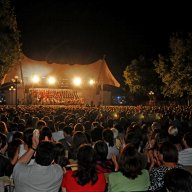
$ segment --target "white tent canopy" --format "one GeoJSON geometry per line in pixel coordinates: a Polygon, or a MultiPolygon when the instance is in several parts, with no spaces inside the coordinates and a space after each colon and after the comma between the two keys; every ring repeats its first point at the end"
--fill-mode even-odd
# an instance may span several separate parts
{"type": "Polygon", "coordinates": [[[33,60],[23,55],[21,58],[21,66],[20,64],[13,67],[12,67],[6,75],[2,83],[10,82],[12,78],[17,75],[19,78],[24,80],[24,84],[26,85],[26,84],[30,83],[30,78],[34,75],[38,75],[42,77],[53,76],[57,77],[58,78],[70,78],[70,79],[77,76],[88,79],[89,78],[96,79],[94,80],[98,83],[96,84],[102,84],[111,85],[116,87],[120,87],[119,83],[115,78],[109,69],[107,64],[105,60],[101,59],[95,62],[88,64],[60,64],[54,63],[50,64],[45,61],[41,61],[33,60]]]}

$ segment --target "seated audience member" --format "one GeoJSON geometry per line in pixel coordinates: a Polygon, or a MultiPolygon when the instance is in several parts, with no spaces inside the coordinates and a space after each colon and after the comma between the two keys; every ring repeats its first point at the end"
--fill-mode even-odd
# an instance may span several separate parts
{"type": "Polygon", "coordinates": [[[108,146],[107,145],[104,141],[100,140],[98,141],[94,144],[94,149],[96,153],[96,165],[98,173],[109,173],[115,171],[115,165],[111,159],[107,159],[108,150],[108,146]]]}
{"type": "Polygon", "coordinates": [[[44,140],[49,141],[53,141],[52,134],[52,132],[50,128],[46,126],[45,126],[41,128],[39,137],[39,141],[43,141],[44,140]]]}
{"type": "Polygon", "coordinates": [[[168,171],[167,171],[164,178],[165,188],[167,192],[192,192],[192,174],[189,172],[183,169],[177,168],[173,169],[172,169],[168,171]]]}
{"type": "Polygon", "coordinates": [[[26,151],[27,153],[27,151],[32,145],[33,130],[33,128],[26,128],[23,133],[23,144],[20,145],[19,153],[19,157],[21,157],[26,151]]]}
{"type": "Polygon", "coordinates": [[[67,158],[66,159],[65,149],[63,145],[61,144],[63,143],[57,142],[54,147],[55,155],[54,162],[59,165],[64,169],[65,169],[65,167],[68,163],[69,165],[69,162],[67,158]]]}
{"type": "MultiPolygon", "coordinates": [[[[64,126],[63,128],[63,132],[64,138],[58,141],[61,143],[62,143],[66,151],[70,152],[69,153],[71,152],[72,144],[73,139],[72,138],[73,129],[72,128],[68,126],[64,126]]],[[[71,154],[70,153],[69,158],[71,158],[71,154]]]]}
{"type": "Polygon", "coordinates": [[[77,159],[77,153],[79,148],[81,144],[88,144],[88,141],[86,136],[85,133],[84,133],[80,131],[76,131],[73,136],[72,138],[73,138],[72,144],[72,148],[71,152],[72,156],[72,159],[75,160],[77,159]]]}
{"type": "Polygon", "coordinates": [[[10,164],[7,169],[8,173],[8,176],[12,176],[11,175],[13,171],[13,169],[19,157],[19,155],[20,145],[24,142],[20,139],[19,138],[12,140],[8,145],[7,151],[7,155],[9,159],[10,163],[10,164]]]}
{"type": "Polygon", "coordinates": [[[111,192],[119,192],[126,191],[124,192],[141,191],[147,191],[150,185],[149,172],[145,169],[143,169],[143,166],[141,154],[137,151],[137,149],[134,145],[130,144],[127,144],[120,154],[118,164],[119,162],[119,170],[118,172],[110,173],[108,176],[108,191],[111,192]]]}
{"type": "Polygon", "coordinates": [[[113,131],[111,129],[107,128],[108,129],[104,129],[102,135],[103,136],[103,140],[107,143],[108,148],[108,152],[107,159],[112,159],[112,157],[113,155],[118,156],[119,154],[119,150],[115,145],[113,131]]]}
{"type": "Polygon", "coordinates": [[[65,175],[64,176],[62,183],[62,192],[73,192],[71,191],[80,192],[86,191],[93,192],[104,192],[105,190],[106,183],[105,179],[104,174],[101,174],[97,173],[96,166],[95,152],[91,145],[86,144],[82,144],[79,148],[77,156],[78,166],[78,170],[74,171],[67,171],[65,175]]]}
{"type": "Polygon", "coordinates": [[[41,141],[39,144],[39,140],[34,133],[32,140],[33,140],[33,144],[31,148],[29,148],[27,152],[20,158],[14,168],[13,173],[13,178],[15,186],[15,192],[43,192],[41,191],[48,192],[58,192],[61,185],[61,183],[63,175],[63,170],[60,165],[56,164],[54,164],[55,153],[54,152],[54,145],[52,142],[46,141],[41,141]],[[31,165],[26,164],[29,162],[35,151],[36,151],[35,160],[35,162],[31,165]]]}
{"type": "Polygon", "coordinates": [[[6,156],[5,154],[7,150],[8,145],[7,142],[7,136],[5,134],[1,133],[0,134],[0,177],[5,176],[10,176],[8,169],[8,167],[12,166],[11,165],[9,160],[6,156]]]}
{"type": "Polygon", "coordinates": [[[185,148],[179,152],[179,163],[185,166],[192,166],[192,133],[189,132],[185,134],[183,138],[183,144],[185,148]]]}
{"type": "Polygon", "coordinates": [[[164,186],[164,180],[163,180],[165,173],[169,170],[173,168],[178,168],[182,166],[178,164],[178,151],[175,145],[169,142],[165,142],[160,146],[157,157],[158,158],[161,165],[157,167],[153,167],[150,172],[150,175],[151,185],[149,189],[149,191],[156,191],[161,190],[164,186]]]}

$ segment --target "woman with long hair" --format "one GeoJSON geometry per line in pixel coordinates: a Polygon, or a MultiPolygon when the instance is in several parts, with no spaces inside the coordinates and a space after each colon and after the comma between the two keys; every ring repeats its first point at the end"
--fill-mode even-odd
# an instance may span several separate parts
{"type": "Polygon", "coordinates": [[[142,191],[147,191],[150,185],[150,180],[148,171],[145,169],[143,169],[142,155],[140,154],[135,146],[131,144],[127,144],[124,148],[121,153],[118,161],[119,165],[119,169],[118,172],[114,172],[109,174],[108,177],[108,192],[120,192],[125,191],[123,192],[142,191]]]}
{"type": "Polygon", "coordinates": [[[62,183],[62,192],[69,192],[73,191],[80,192],[84,191],[95,192],[103,192],[105,191],[106,183],[105,178],[103,173],[99,174],[98,172],[97,174],[96,163],[95,152],[91,145],[87,144],[84,144],[79,147],[77,155],[78,169],[75,171],[67,171],[65,175],[64,176],[62,183]]]}

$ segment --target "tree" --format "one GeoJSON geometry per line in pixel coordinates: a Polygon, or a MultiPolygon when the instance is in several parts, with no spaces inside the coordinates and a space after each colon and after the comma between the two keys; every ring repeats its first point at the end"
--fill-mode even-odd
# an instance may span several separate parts
{"type": "Polygon", "coordinates": [[[1,82],[4,76],[7,72],[8,72],[9,68],[16,64],[18,64],[20,56],[20,44],[19,42],[20,34],[17,28],[16,16],[14,14],[14,9],[12,8],[9,0],[1,0],[0,3],[0,78],[1,82]]]}
{"type": "Polygon", "coordinates": [[[187,35],[175,34],[170,38],[170,52],[168,56],[169,57],[161,56],[160,54],[158,60],[154,61],[155,67],[155,71],[157,72],[163,83],[162,90],[163,95],[169,97],[179,98],[185,96],[186,94],[191,96],[192,92],[192,33],[188,33],[187,35]]]}
{"type": "Polygon", "coordinates": [[[148,94],[151,90],[152,91],[156,94],[158,91],[157,86],[158,88],[158,80],[157,75],[154,70],[154,66],[151,60],[148,60],[142,56],[141,56],[137,59],[132,60],[130,65],[127,65],[127,66],[123,73],[123,77],[125,78],[125,84],[128,85],[130,93],[134,94],[135,95],[148,96],[148,94]]]}

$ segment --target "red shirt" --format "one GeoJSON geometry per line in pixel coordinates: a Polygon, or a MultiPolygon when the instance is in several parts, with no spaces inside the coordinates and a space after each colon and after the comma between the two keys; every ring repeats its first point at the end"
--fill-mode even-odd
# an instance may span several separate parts
{"type": "Polygon", "coordinates": [[[66,188],[66,191],[69,192],[104,192],[105,190],[106,185],[106,181],[104,175],[105,174],[98,174],[98,178],[97,182],[93,185],[92,186],[91,182],[90,182],[83,186],[79,185],[76,181],[76,178],[72,176],[74,172],[72,171],[67,171],[64,175],[62,182],[62,187],[66,188]]]}

